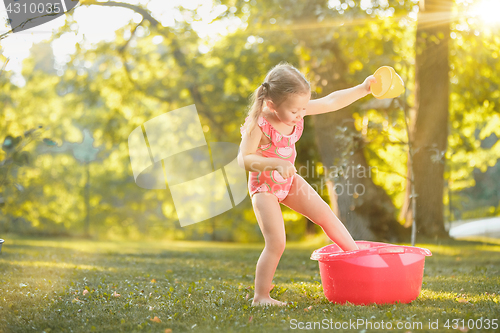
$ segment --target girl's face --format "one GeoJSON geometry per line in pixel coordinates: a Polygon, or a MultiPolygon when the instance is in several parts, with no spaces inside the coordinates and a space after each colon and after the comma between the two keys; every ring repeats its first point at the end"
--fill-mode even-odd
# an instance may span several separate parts
{"type": "Polygon", "coordinates": [[[292,94],[283,102],[277,107],[275,106],[273,102],[268,100],[266,103],[270,111],[274,113],[279,120],[289,126],[293,126],[297,123],[305,116],[306,112],[306,108],[311,96],[310,92],[306,94],[292,94]]]}

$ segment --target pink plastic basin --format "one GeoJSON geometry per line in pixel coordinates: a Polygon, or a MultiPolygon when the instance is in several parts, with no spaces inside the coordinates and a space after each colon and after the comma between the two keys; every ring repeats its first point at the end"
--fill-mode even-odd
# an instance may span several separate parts
{"type": "Polygon", "coordinates": [[[355,241],[360,250],[343,252],[339,246],[335,244],[328,245],[314,251],[310,258],[314,260],[318,260],[323,289],[327,299],[331,302],[343,304],[347,302],[358,305],[367,304],[409,303],[417,298],[421,290],[425,258],[432,255],[428,249],[415,247],[389,244],[377,242],[355,241]]]}

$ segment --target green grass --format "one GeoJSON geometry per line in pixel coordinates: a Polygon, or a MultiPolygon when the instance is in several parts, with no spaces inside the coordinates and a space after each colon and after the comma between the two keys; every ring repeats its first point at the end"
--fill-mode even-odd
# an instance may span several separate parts
{"type": "MultiPolygon", "coordinates": [[[[428,242],[416,244],[432,251],[434,256],[426,258],[422,291],[418,299],[409,304],[355,306],[330,304],[323,295],[317,262],[309,259],[311,252],[325,244],[303,243],[289,243],[275,274],[272,297],[294,303],[285,308],[254,308],[250,306],[252,296],[255,265],[264,244],[243,245],[239,244],[196,242],[108,242],[66,239],[39,239],[2,235],[6,240],[0,256],[0,332],[129,332],[136,331],[159,332],[217,332],[270,332],[293,331],[291,321],[304,322],[321,322],[325,319],[334,323],[365,320],[374,325],[391,322],[394,332],[446,332],[457,331],[443,327],[447,320],[463,319],[466,327],[469,319],[482,321],[500,319],[500,242],[491,240],[473,241],[447,241],[437,245],[428,242]],[[396,329],[396,324],[417,325],[421,322],[423,326],[400,330],[396,329]],[[429,330],[428,321],[439,321],[439,330],[429,330]]],[[[375,331],[360,326],[352,332],[375,331]]],[[[473,328],[469,332],[481,331],[473,328]]]]}

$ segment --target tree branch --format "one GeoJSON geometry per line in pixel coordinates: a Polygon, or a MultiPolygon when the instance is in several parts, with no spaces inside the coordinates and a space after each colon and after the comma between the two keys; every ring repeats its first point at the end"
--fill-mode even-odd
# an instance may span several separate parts
{"type": "MultiPolygon", "coordinates": [[[[172,36],[170,29],[164,27],[145,9],[139,6],[126,3],[112,1],[104,2],[96,2],[94,0],[86,1],[81,3],[85,5],[93,5],[128,8],[142,15],[144,20],[149,21],[152,27],[156,28],[159,33],[171,41],[171,45],[173,50],[172,54],[177,63],[189,77],[192,71],[192,67],[188,62],[176,38],[172,36]]],[[[204,102],[198,86],[194,80],[187,87],[197,107],[197,111],[210,121],[211,125],[219,131],[222,131],[222,126],[213,117],[208,106],[204,102]]],[[[127,74],[132,83],[137,87],[137,84],[131,80],[130,73],[127,74]]],[[[128,43],[121,47],[124,49],[128,43]]],[[[166,100],[159,97],[155,96],[161,100],[166,100]]],[[[128,71],[128,69],[125,64],[126,71],[128,71]]]]}
{"type": "Polygon", "coordinates": [[[11,58],[7,58],[5,62],[2,67],[1,71],[0,72],[0,79],[2,75],[6,67],[6,66],[8,63],[10,59],[11,58]]]}
{"type": "Polygon", "coordinates": [[[112,1],[103,2],[87,1],[81,1],[82,5],[94,5],[105,6],[118,7],[127,8],[132,10],[142,15],[145,20],[149,21],[152,26],[158,29],[158,25],[162,26],[147,10],[139,6],[133,5],[131,4],[112,1]]]}

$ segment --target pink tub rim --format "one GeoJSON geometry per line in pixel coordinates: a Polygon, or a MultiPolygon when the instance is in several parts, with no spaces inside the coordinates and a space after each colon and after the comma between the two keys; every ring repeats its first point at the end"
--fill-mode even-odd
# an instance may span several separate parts
{"type": "Polygon", "coordinates": [[[337,244],[333,243],[316,250],[312,253],[310,259],[324,262],[355,258],[370,255],[382,255],[412,253],[427,256],[432,256],[431,251],[427,249],[418,247],[391,244],[379,242],[361,241],[354,241],[361,248],[358,250],[343,252],[337,244]]]}

